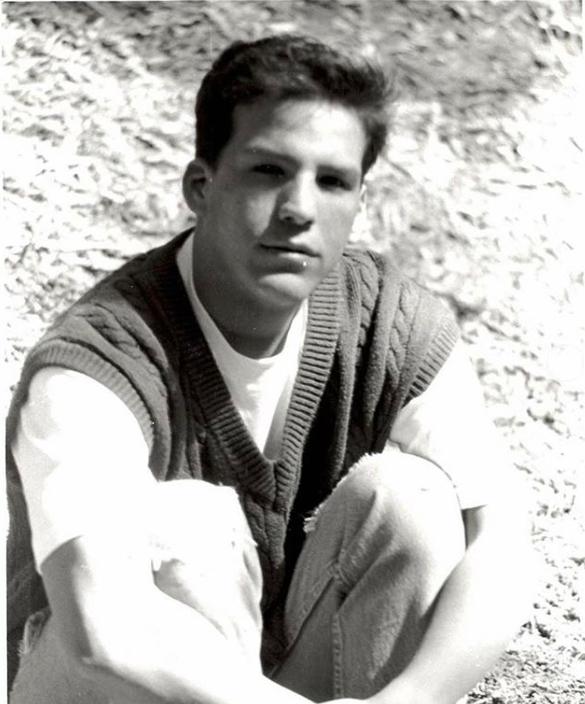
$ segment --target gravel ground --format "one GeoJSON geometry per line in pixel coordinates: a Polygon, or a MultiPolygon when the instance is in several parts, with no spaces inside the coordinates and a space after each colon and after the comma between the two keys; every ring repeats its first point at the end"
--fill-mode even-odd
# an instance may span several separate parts
{"type": "Polygon", "coordinates": [[[581,47],[580,2],[396,1],[207,1],[195,2],[4,3],[5,97],[5,245],[6,317],[5,407],[26,351],[52,319],[90,285],[132,255],[161,242],[191,223],[180,197],[180,172],[192,154],[193,102],[198,83],[216,51],[233,38],[255,37],[274,31],[303,31],[398,68],[401,86],[389,148],[369,178],[369,199],[354,232],[355,244],[390,251],[408,272],[444,297],[455,310],[482,381],[491,415],[512,448],[514,462],[529,494],[541,570],[533,612],[496,671],[475,688],[470,701],[483,704],[575,704],[585,699],[585,549],[584,430],[585,346],[582,225],[583,117],[576,102],[581,47]]]}

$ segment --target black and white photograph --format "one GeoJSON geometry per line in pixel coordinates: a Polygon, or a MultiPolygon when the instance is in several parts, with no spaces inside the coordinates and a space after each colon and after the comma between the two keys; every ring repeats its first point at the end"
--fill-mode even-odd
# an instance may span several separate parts
{"type": "Polygon", "coordinates": [[[9,704],[580,704],[585,700],[585,257],[582,0],[184,0],[175,2],[2,2],[3,168],[5,499],[5,678],[0,687],[9,704]]]}

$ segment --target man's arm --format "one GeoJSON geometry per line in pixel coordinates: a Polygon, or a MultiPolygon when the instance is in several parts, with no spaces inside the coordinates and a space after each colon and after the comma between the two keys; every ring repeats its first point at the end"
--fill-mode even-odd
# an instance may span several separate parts
{"type": "Polygon", "coordinates": [[[465,556],[449,577],[439,596],[429,628],[414,659],[401,675],[370,700],[374,704],[454,704],[474,686],[494,665],[526,617],[534,587],[534,562],[524,511],[507,497],[500,502],[464,511],[467,541],[465,556]]]}
{"type": "Polygon", "coordinates": [[[78,537],[62,545],[45,560],[42,566],[43,579],[60,641],[72,672],[91,682],[113,701],[131,704],[159,704],[163,703],[239,704],[243,701],[299,704],[307,700],[271,682],[252,669],[215,628],[194,610],[169,597],[154,585],[146,543],[141,544],[133,537],[122,534],[115,538],[102,535],[78,537]]]}
{"type": "Polygon", "coordinates": [[[466,533],[466,553],[446,582],[439,596],[430,625],[417,653],[404,673],[372,699],[378,704],[453,704],[473,687],[493,666],[526,617],[534,587],[534,561],[525,501],[508,454],[486,411],[481,387],[462,344],[458,344],[427,390],[403,409],[389,438],[407,452],[426,458],[441,467],[451,478],[462,506],[466,533]]]}
{"type": "Polygon", "coordinates": [[[22,476],[36,548],[35,553],[51,608],[52,622],[71,671],[92,682],[113,701],[133,703],[201,702],[208,704],[249,701],[300,702],[305,701],[260,677],[260,667],[253,668],[211,624],[191,608],[167,595],[153,583],[149,535],[151,512],[149,497],[155,482],[147,466],[147,449],[135,418],[119,399],[93,379],[69,370],[52,368],[38,372],[31,384],[13,449],[22,476]]]}

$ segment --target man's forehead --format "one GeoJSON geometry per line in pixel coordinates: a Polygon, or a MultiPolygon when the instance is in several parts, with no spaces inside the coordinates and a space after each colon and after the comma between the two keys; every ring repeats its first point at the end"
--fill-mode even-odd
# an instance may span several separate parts
{"type": "Polygon", "coordinates": [[[318,97],[293,97],[277,100],[262,98],[246,103],[242,103],[235,106],[233,117],[235,123],[248,119],[259,124],[277,126],[285,122],[287,126],[297,124],[301,126],[306,120],[309,115],[314,120],[342,120],[348,124],[361,124],[361,120],[357,112],[353,107],[345,105],[340,102],[318,97]]]}
{"type": "Polygon", "coordinates": [[[234,121],[231,142],[236,142],[238,151],[243,154],[255,154],[276,155],[280,152],[303,150],[309,147],[317,153],[321,151],[335,157],[335,161],[349,169],[356,167],[356,158],[361,170],[361,162],[366,144],[365,128],[357,112],[353,109],[337,103],[314,99],[292,99],[275,102],[263,100],[248,104],[239,105],[234,112],[234,121]]]}

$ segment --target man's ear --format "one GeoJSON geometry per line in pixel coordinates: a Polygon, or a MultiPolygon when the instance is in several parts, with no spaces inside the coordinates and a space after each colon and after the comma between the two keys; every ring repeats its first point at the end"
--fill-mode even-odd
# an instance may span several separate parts
{"type": "Polygon", "coordinates": [[[190,210],[197,214],[202,214],[205,207],[206,193],[208,184],[212,181],[212,171],[208,164],[199,157],[189,163],[184,173],[182,185],[184,198],[190,210]]]}

